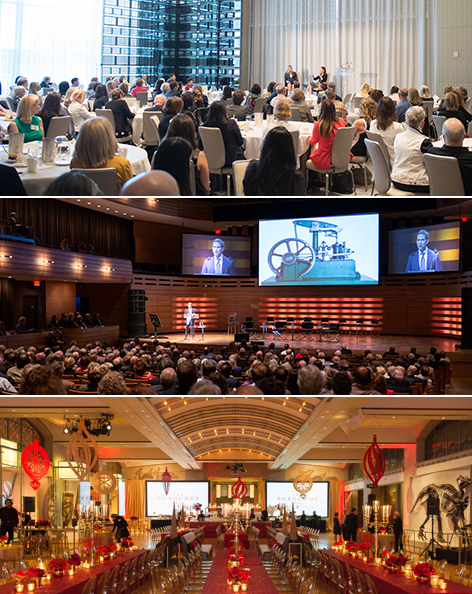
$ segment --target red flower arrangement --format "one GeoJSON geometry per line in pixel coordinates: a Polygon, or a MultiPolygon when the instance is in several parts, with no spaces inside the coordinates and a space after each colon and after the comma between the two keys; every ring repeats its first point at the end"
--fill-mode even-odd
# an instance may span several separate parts
{"type": "Polygon", "coordinates": [[[66,560],[62,558],[58,558],[60,559],[53,559],[50,561],[48,566],[51,571],[66,571],[68,568],[68,564],[66,560]]]}
{"type": "Polygon", "coordinates": [[[26,577],[27,573],[23,570],[13,573],[11,575],[15,580],[19,581],[24,578],[26,577]]]}
{"type": "Polygon", "coordinates": [[[8,536],[6,535],[2,536],[0,536],[0,541],[4,542],[8,540],[8,536]]]}
{"type": "Polygon", "coordinates": [[[400,567],[406,565],[407,561],[407,557],[403,555],[394,555],[390,553],[384,550],[382,554],[386,553],[385,558],[385,564],[390,567],[400,567]]]}
{"type": "Polygon", "coordinates": [[[229,570],[227,578],[228,582],[235,583],[240,583],[238,582],[246,583],[251,577],[250,570],[246,568],[242,569],[235,567],[229,570]]]}
{"type": "Polygon", "coordinates": [[[435,573],[435,569],[432,564],[425,562],[416,564],[413,570],[413,572],[416,577],[429,577],[433,574],[435,573]]]}
{"type": "Polygon", "coordinates": [[[201,503],[197,503],[193,505],[193,509],[196,510],[200,510],[202,508],[202,504],[201,503]]]}
{"type": "Polygon", "coordinates": [[[133,546],[134,546],[134,543],[131,539],[131,537],[123,537],[123,538],[121,542],[122,546],[126,548],[133,546]]]}
{"type": "Polygon", "coordinates": [[[110,518],[107,517],[102,519],[104,520],[102,521],[106,522],[110,522],[110,518]]]}
{"type": "Polygon", "coordinates": [[[95,528],[97,531],[101,531],[103,530],[103,526],[99,525],[96,525],[95,528]]]}
{"type": "Polygon", "coordinates": [[[379,530],[379,534],[386,534],[387,532],[387,528],[383,527],[380,527],[379,530]]]}
{"type": "Polygon", "coordinates": [[[77,553],[73,553],[68,560],[69,565],[76,567],[80,566],[81,561],[80,557],[77,553]]]}
{"type": "Polygon", "coordinates": [[[31,580],[38,580],[45,576],[45,570],[37,568],[33,568],[28,570],[27,575],[31,580]]]}
{"type": "Polygon", "coordinates": [[[46,527],[46,528],[51,526],[51,522],[48,520],[43,520],[39,519],[41,520],[37,520],[35,524],[35,527],[38,528],[46,527]]]}
{"type": "Polygon", "coordinates": [[[131,516],[130,519],[133,520],[138,520],[140,519],[136,516],[131,516]]]}

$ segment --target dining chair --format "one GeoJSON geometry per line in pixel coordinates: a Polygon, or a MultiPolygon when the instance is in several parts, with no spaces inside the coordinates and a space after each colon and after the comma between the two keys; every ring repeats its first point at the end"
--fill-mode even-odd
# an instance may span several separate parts
{"type": "Polygon", "coordinates": [[[308,169],[325,175],[325,196],[328,196],[332,183],[332,175],[336,173],[341,173],[346,171],[350,171],[353,186],[355,191],[355,185],[352,170],[349,169],[350,159],[350,149],[357,130],[354,126],[349,128],[339,128],[336,133],[331,151],[331,167],[324,169],[315,167],[310,158],[306,163],[307,170],[308,169]]]}
{"type": "Polygon", "coordinates": [[[95,182],[99,188],[103,193],[104,196],[117,196],[118,193],[117,188],[117,169],[109,167],[111,168],[93,168],[87,169],[77,168],[73,169],[84,174],[95,182]]]}
{"type": "Polygon", "coordinates": [[[50,121],[47,132],[47,138],[54,138],[58,136],[67,135],[69,128],[71,124],[71,116],[62,116],[58,117],[53,117],[50,121]]]}
{"type": "Polygon", "coordinates": [[[147,106],[148,102],[148,95],[147,91],[143,92],[142,91],[136,93],[136,98],[139,103],[140,107],[143,107],[147,106]]]}
{"type": "Polygon", "coordinates": [[[264,106],[266,102],[266,98],[262,97],[259,97],[256,101],[254,105],[254,112],[252,113],[263,113],[263,106],[264,106]]]}
{"type": "Polygon", "coordinates": [[[384,140],[382,136],[378,133],[371,132],[367,130],[366,133],[368,139],[373,141],[378,142],[381,148],[388,166],[390,174],[392,169],[392,165],[390,155],[384,140]]]}
{"type": "Polygon", "coordinates": [[[159,131],[158,132],[159,124],[159,119],[156,115],[156,112],[150,111],[144,111],[142,115],[143,117],[143,132],[141,142],[141,147],[152,146],[158,146],[160,142],[159,131]],[[153,118],[157,118],[157,128],[153,122],[153,118]]]}
{"type": "Polygon", "coordinates": [[[86,583],[82,590],[82,594],[91,594],[94,590],[97,579],[97,577],[96,576],[92,576],[86,583]]]}
{"type": "Polygon", "coordinates": [[[455,157],[434,155],[426,153],[423,158],[430,182],[430,196],[465,196],[465,192],[458,161],[455,157]]]}
{"type": "Polygon", "coordinates": [[[243,180],[248,166],[251,160],[239,160],[234,162],[233,163],[233,172],[235,195],[238,196],[245,196],[243,184],[243,180]]]}
{"type": "Polygon", "coordinates": [[[450,580],[456,583],[462,583],[463,578],[464,578],[466,573],[467,567],[466,565],[458,565],[452,572],[450,578],[450,580]]]}
{"type": "Polygon", "coordinates": [[[374,176],[371,195],[374,195],[374,191],[377,190],[379,196],[414,196],[415,194],[411,192],[406,192],[396,189],[393,185],[391,179],[389,166],[379,143],[371,140],[366,139],[365,143],[373,165],[374,171],[374,176]]]}
{"type": "Polygon", "coordinates": [[[108,579],[110,575],[110,570],[108,570],[101,575],[96,588],[94,594],[106,594],[104,593],[108,591],[107,585],[108,583],[108,579]]]}
{"type": "Polygon", "coordinates": [[[210,174],[218,174],[219,176],[226,175],[227,181],[227,197],[231,195],[230,187],[231,188],[230,182],[233,171],[233,167],[225,167],[226,152],[222,134],[220,128],[215,128],[200,126],[199,131],[210,172],[210,174]]]}
{"type": "Polygon", "coordinates": [[[358,594],[369,594],[366,584],[364,576],[365,574],[361,573],[357,568],[354,568],[355,575],[358,588],[358,594]]]}
{"type": "Polygon", "coordinates": [[[432,119],[436,129],[438,140],[442,135],[442,129],[443,125],[446,120],[446,116],[434,115],[433,114],[432,119]]]}
{"type": "Polygon", "coordinates": [[[95,112],[97,116],[98,117],[102,117],[106,118],[110,122],[112,126],[113,132],[115,135],[116,129],[116,128],[113,110],[109,109],[100,109],[95,112]]]}
{"type": "Polygon", "coordinates": [[[365,572],[364,576],[367,588],[368,594],[378,594],[378,592],[377,588],[370,575],[366,573],[365,572]]]}

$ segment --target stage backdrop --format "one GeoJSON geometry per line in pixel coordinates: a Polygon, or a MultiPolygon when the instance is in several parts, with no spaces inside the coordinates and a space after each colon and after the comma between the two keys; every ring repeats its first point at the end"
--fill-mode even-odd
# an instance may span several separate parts
{"type": "Polygon", "coordinates": [[[288,63],[300,74],[301,82],[306,84],[310,81],[312,72],[317,75],[322,65],[326,67],[332,82],[337,67],[350,62],[357,75],[354,88],[347,88],[347,92],[355,93],[361,80],[381,89],[387,94],[392,85],[403,87],[418,87],[425,83],[436,93],[434,75],[434,0],[315,0],[250,0],[250,66],[249,79],[250,85],[257,82],[265,88],[270,81],[282,82],[288,63]]]}

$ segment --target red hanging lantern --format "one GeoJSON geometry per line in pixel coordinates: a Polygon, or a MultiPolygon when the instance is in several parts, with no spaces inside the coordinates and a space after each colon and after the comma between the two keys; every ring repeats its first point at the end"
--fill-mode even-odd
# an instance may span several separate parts
{"type": "Polygon", "coordinates": [[[386,467],[385,459],[381,449],[378,445],[376,435],[374,435],[372,445],[367,450],[363,457],[362,466],[365,475],[372,483],[376,487],[384,474],[386,467]]]}
{"type": "Polygon", "coordinates": [[[232,494],[234,498],[242,500],[247,494],[248,492],[248,488],[246,484],[242,482],[241,477],[239,477],[238,480],[233,486],[231,490],[232,494]]]}
{"type": "Polygon", "coordinates": [[[166,467],[165,471],[162,475],[163,488],[167,496],[170,488],[170,485],[172,478],[166,467]]]}
{"type": "Polygon", "coordinates": [[[46,475],[49,469],[50,463],[49,457],[45,449],[39,445],[37,436],[35,436],[34,443],[27,446],[22,453],[22,465],[25,472],[32,480],[30,484],[35,491],[40,487],[40,479],[46,475]]]}

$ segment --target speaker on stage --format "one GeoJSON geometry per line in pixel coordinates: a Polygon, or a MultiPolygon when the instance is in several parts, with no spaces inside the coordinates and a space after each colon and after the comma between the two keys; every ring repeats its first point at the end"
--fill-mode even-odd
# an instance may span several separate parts
{"type": "Polygon", "coordinates": [[[144,335],[147,333],[146,324],[146,304],[147,298],[144,290],[128,290],[128,335],[135,337],[139,337],[144,335]]]}
{"type": "Polygon", "coordinates": [[[235,333],[234,336],[234,342],[240,342],[244,339],[247,343],[249,340],[249,333],[235,333]]]}
{"type": "Polygon", "coordinates": [[[33,496],[23,496],[23,511],[26,513],[34,513],[35,511],[35,497],[33,496]]]}
{"type": "Polygon", "coordinates": [[[472,288],[462,288],[461,294],[462,308],[462,331],[461,348],[472,348],[472,288]]]}

